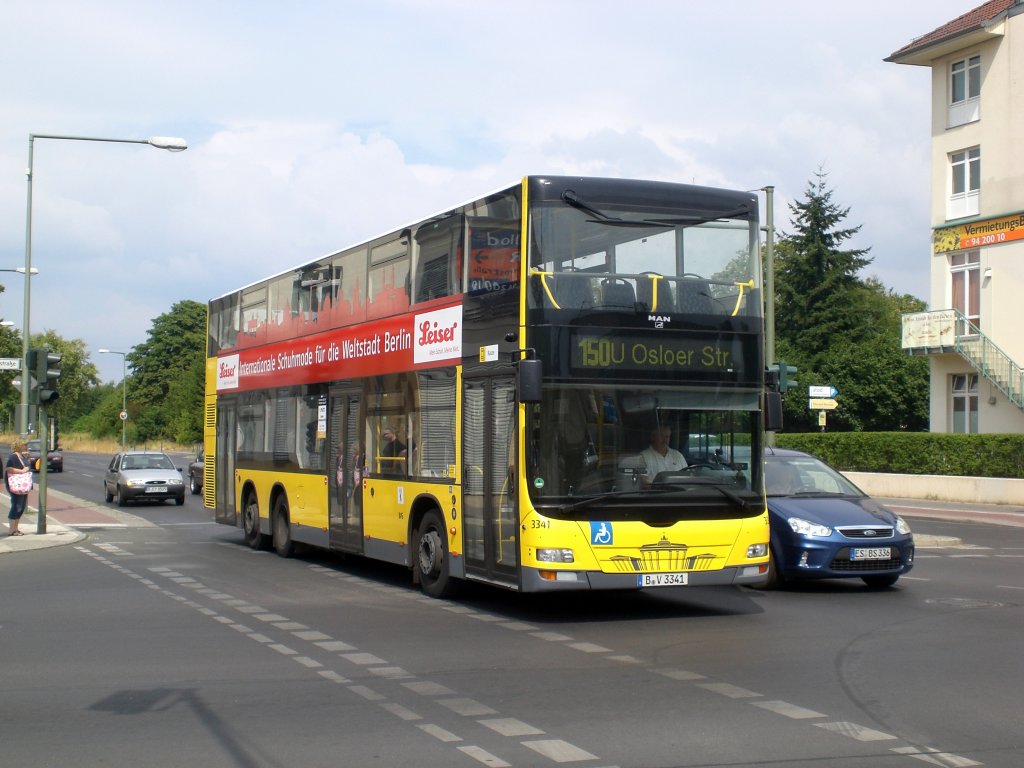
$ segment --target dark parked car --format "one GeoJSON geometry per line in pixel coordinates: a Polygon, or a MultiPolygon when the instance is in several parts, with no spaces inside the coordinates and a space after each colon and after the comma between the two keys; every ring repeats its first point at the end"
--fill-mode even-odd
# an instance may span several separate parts
{"type": "Polygon", "coordinates": [[[204,448],[200,448],[195,459],[188,465],[188,470],[189,488],[192,494],[197,495],[202,492],[203,484],[204,460],[204,448]]]}
{"type": "MultiPolygon", "coordinates": [[[[62,452],[58,449],[47,451],[47,471],[62,472],[64,463],[62,452]]],[[[38,462],[41,455],[41,440],[29,440],[27,442],[30,462],[30,466],[36,471],[40,469],[38,462]]]]}
{"type": "Polygon", "coordinates": [[[105,499],[108,503],[116,497],[119,506],[125,506],[128,501],[163,501],[172,497],[177,505],[184,505],[185,488],[180,469],[175,467],[172,461],[166,454],[159,452],[135,451],[128,451],[115,455],[108,466],[104,480],[105,499]]]}
{"type": "Polygon", "coordinates": [[[903,519],[866,495],[838,471],[809,454],[786,449],[767,449],[765,457],[765,480],[771,530],[771,562],[768,586],[774,587],[794,579],[860,578],[870,587],[886,587],[895,584],[899,577],[912,569],[914,557],[914,540],[909,526],[903,519]]]}

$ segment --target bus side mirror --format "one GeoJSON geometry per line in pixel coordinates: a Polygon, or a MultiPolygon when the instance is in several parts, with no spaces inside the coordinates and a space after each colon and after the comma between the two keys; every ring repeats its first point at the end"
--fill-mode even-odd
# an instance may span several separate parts
{"type": "Polygon", "coordinates": [[[542,360],[533,358],[519,360],[518,367],[518,390],[520,402],[527,403],[539,403],[542,398],[542,360]]]}
{"type": "Polygon", "coordinates": [[[764,394],[764,430],[769,432],[780,431],[783,427],[783,412],[782,397],[780,393],[775,391],[766,391],[764,394]]]}

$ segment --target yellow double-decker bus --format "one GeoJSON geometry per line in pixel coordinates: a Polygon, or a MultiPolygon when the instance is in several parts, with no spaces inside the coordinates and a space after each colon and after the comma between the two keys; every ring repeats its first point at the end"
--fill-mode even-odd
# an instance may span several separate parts
{"type": "Polygon", "coordinates": [[[290,556],[298,543],[406,566],[427,595],[444,596],[462,579],[526,592],[758,583],[767,577],[769,529],[762,482],[763,415],[767,407],[757,198],[749,193],[661,182],[529,175],[519,183],[211,300],[206,373],[204,500],[218,522],[240,527],[246,544],[290,556]]]}

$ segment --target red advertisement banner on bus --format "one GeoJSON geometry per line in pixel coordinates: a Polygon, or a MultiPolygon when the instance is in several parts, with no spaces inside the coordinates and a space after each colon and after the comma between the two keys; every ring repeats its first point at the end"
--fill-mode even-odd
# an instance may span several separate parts
{"type": "Polygon", "coordinates": [[[217,391],[222,392],[304,384],[391,373],[457,363],[462,357],[462,306],[460,304],[421,313],[413,313],[311,335],[219,356],[217,363],[217,391]]]}

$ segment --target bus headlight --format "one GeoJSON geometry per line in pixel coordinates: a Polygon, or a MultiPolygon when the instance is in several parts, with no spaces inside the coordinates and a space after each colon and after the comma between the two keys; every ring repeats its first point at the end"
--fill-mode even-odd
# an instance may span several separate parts
{"type": "Polygon", "coordinates": [[[570,549],[538,548],[536,556],[538,561],[550,563],[574,563],[574,552],[570,549]]]}
{"type": "Polygon", "coordinates": [[[762,558],[768,555],[768,543],[757,543],[749,546],[747,550],[747,558],[762,558]]]}

